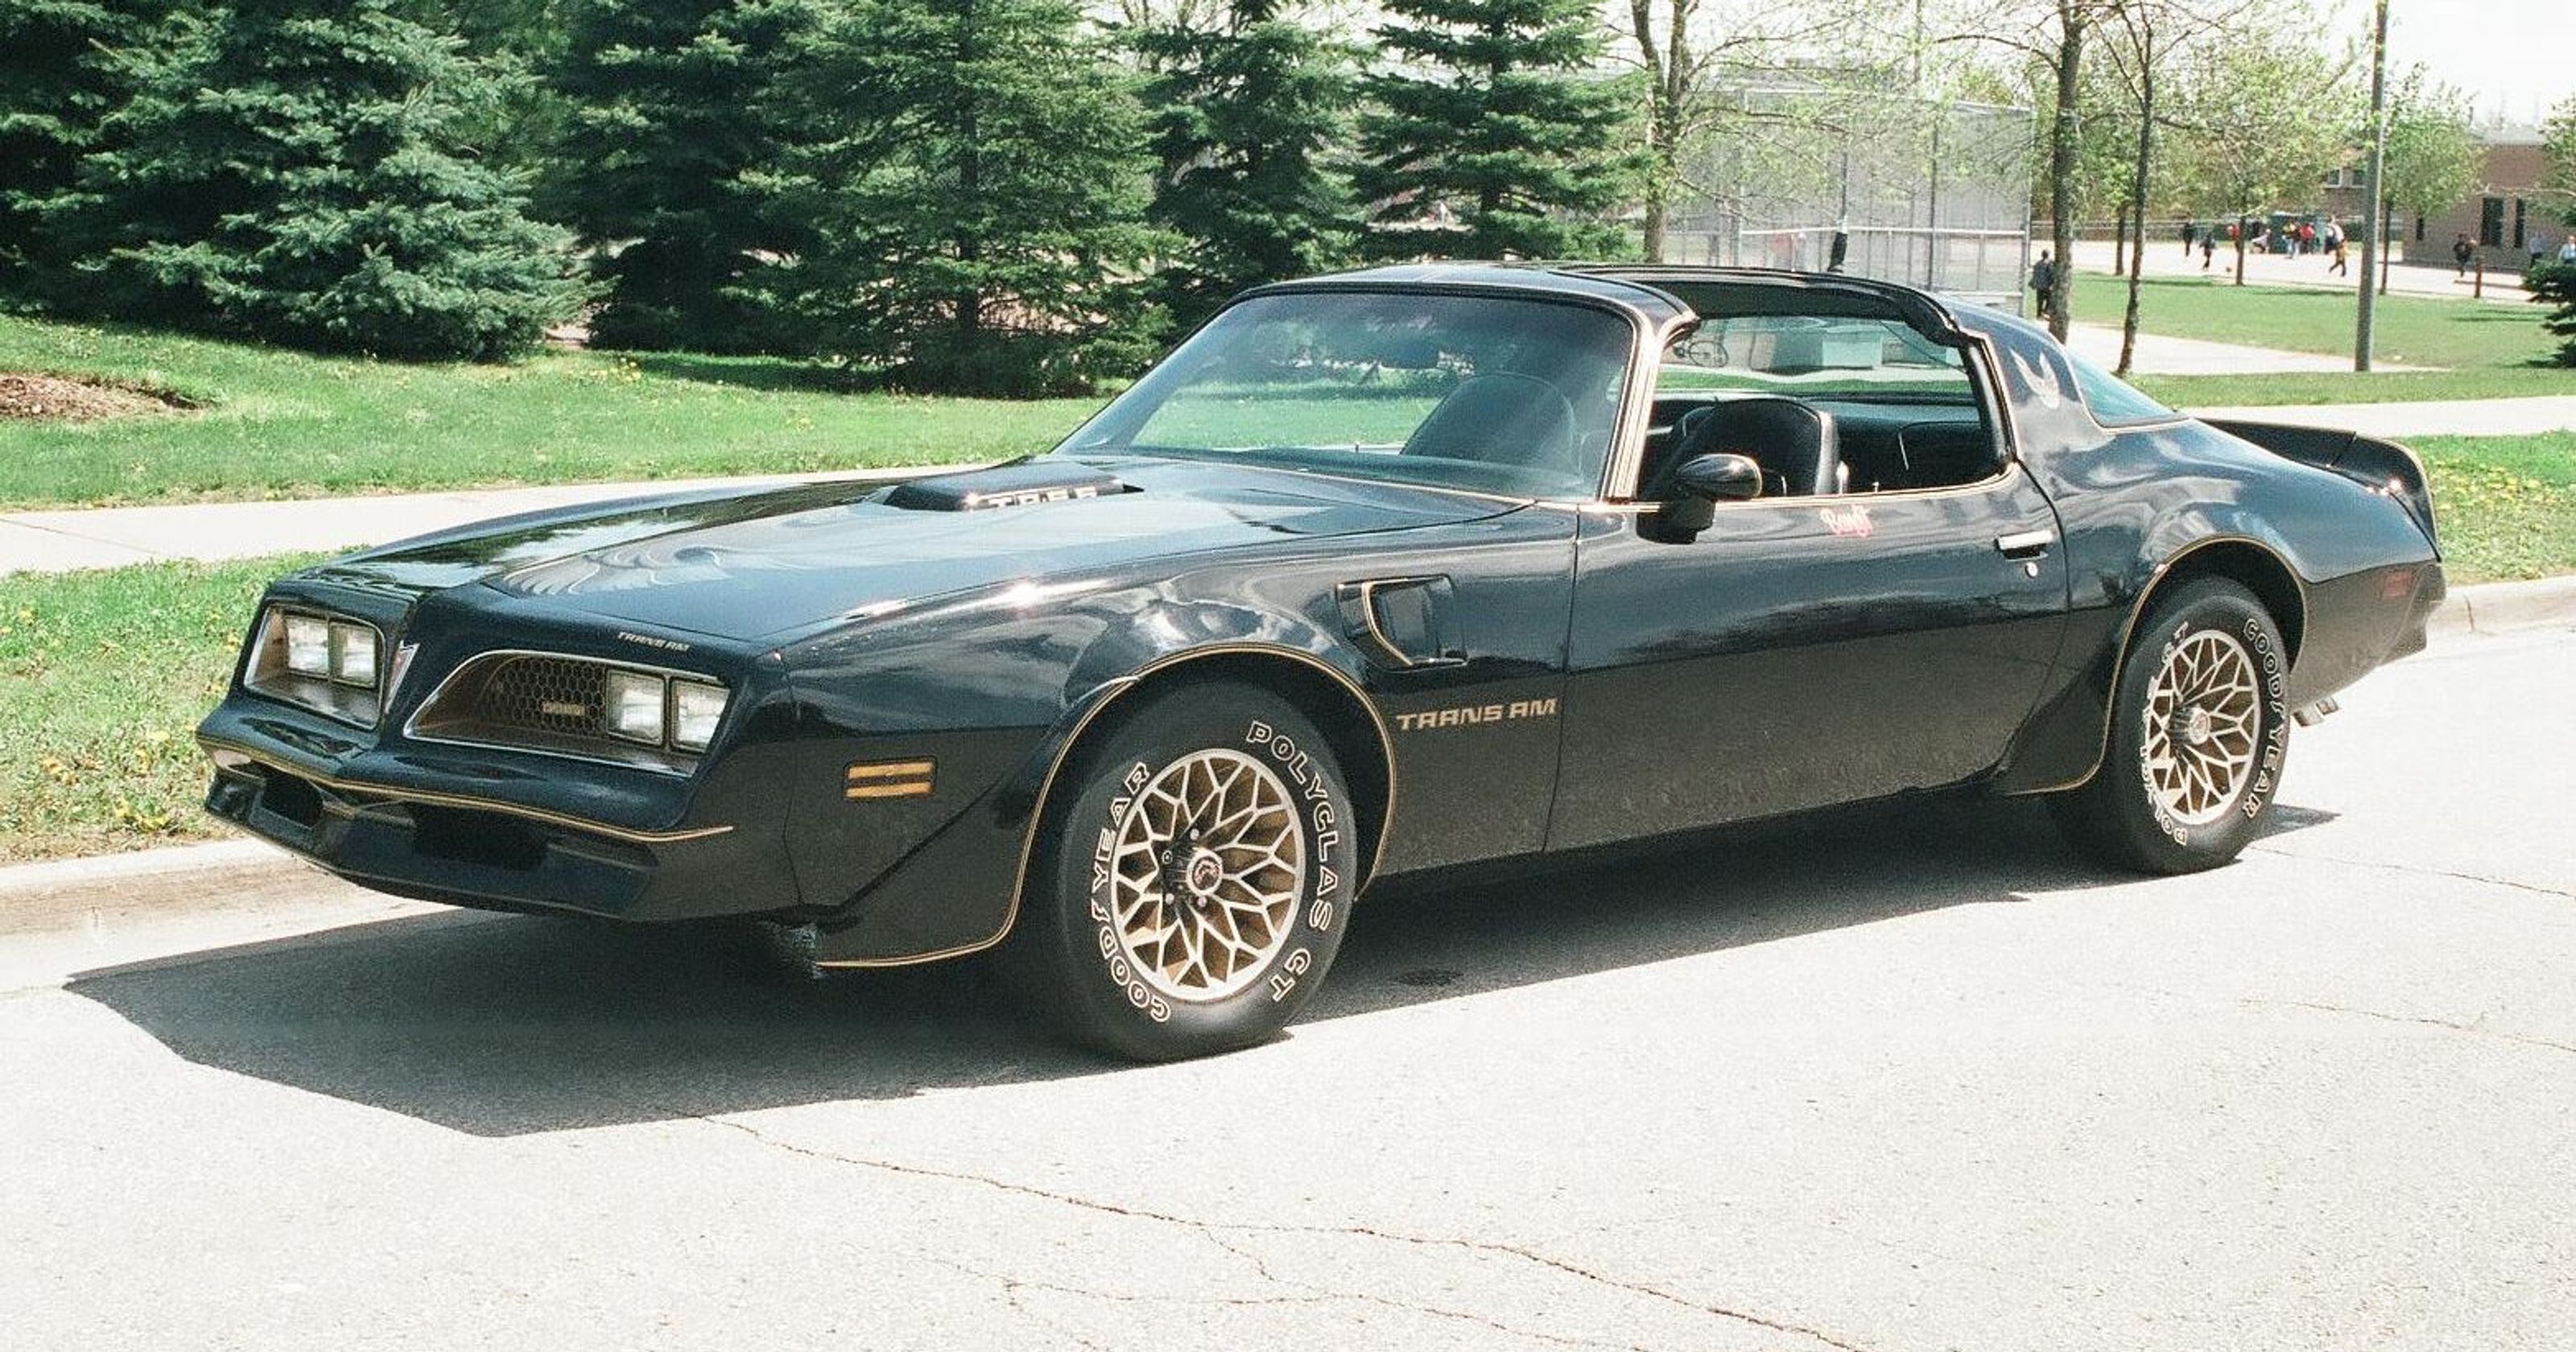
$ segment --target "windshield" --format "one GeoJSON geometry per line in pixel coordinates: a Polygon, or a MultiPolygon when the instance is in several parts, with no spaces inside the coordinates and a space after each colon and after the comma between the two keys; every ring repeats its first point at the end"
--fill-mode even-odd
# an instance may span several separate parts
{"type": "Polygon", "coordinates": [[[1531,497],[1588,497],[1596,492],[1612,436],[1632,347],[1628,321],[1606,311],[1538,300],[1412,293],[1313,292],[1255,298],[1223,313],[1057,448],[1055,454],[1126,453],[1230,461],[1531,497]]]}

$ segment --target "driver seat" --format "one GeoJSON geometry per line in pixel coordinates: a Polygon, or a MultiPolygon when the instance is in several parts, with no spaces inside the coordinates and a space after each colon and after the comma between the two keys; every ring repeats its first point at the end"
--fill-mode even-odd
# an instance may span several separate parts
{"type": "Polygon", "coordinates": [[[1710,454],[1738,454],[1753,460],[1764,474],[1764,496],[1814,496],[1839,493],[1844,479],[1833,416],[1795,399],[1763,396],[1723,400],[1691,411],[1676,423],[1669,448],[1641,486],[1640,497],[1652,499],[1667,495],[1673,470],[1694,457],[1710,454]]]}
{"type": "Polygon", "coordinates": [[[1552,476],[1581,477],[1583,467],[1577,454],[1575,414],[1565,394],[1547,381],[1514,372],[1472,375],[1455,386],[1409,436],[1400,453],[1480,462],[1538,471],[1552,476]]]}

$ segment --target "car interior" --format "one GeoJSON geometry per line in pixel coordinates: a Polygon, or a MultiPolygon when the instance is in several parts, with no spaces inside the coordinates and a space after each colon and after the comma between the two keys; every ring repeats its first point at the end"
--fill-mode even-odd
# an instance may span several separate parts
{"type": "Polygon", "coordinates": [[[1639,481],[1640,498],[1667,497],[1676,467],[1703,454],[1737,454],[1753,460],[1763,473],[1763,498],[1858,495],[1971,485],[1997,476],[2004,466],[2003,448],[1973,365],[1873,296],[1712,283],[1681,296],[1705,319],[1664,354],[1639,481]]]}

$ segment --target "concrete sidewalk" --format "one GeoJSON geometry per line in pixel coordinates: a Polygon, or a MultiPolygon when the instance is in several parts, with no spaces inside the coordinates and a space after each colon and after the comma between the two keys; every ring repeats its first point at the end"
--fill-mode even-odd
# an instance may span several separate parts
{"type": "Polygon", "coordinates": [[[2345,429],[2371,436],[2399,438],[2444,435],[2473,436],[2522,436],[2576,430],[2576,395],[2485,400],[2431,401],[2405,403],[2196,408],[2187,410],[2198,417],[2301,424],[2345,429]]]}
{"type": "Polygon", "coordinates": [[[972,468],[962,465],[733,478],[679,479],[257,502],[0,512],[0,573],[66,571],[172,560],[212,561],[290,552],[340,551],[382,543],[505,515],[614,499],[708,488],[751,487],[972,468]]]}
{"type": "MultiPolygon", "coordinates": [[[[2470,277],[2461,276],[2445,256],[2431,265],[2410,265],[2401,261],[2389,269],[2389,294],[2517,304],[2529,303],[2518,271],[2488,270],[2480,297],[2470,277]]],[[[2328,271],[2331,259],[2314,254],[2297,257],[2248,254],[2246,285],[2352,292],[2362,265],[2357,243],[2351,251],[2350,275],[2338,277],[2328,271]]],[[[2201,278],[2218,285],[2233,283],[2233,249],[2223,242],[2211,266],[2204,271],[2197,251],[2185,258],[2177,236],[2152,242],[2145,255],[2145,274],[2150,278],[2201,278]]],[[[2079,241],[2073,253],[2079,271],[2116,275],[2110,241],[2079,241]]]]}
{"type": "MultiPolygon", "coordinates": [[[[2135,374],[2166,376],[2199,375],[2246,375],[2288,373],[2349,373],[2351,358],[2140,332],[2132,366],[2135,374]]],[[[2108,371],[2117,367],[2123,334],[2117,325],[2072,322],[2066,347],[2108,371]]],[[[2380,361],[2378,370],[2394,372],[2433,369],[2380,361]]]]}

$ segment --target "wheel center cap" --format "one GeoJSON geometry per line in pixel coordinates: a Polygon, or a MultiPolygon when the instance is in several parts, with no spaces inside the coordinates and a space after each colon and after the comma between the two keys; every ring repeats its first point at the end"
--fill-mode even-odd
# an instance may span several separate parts
{"type": "Polygon", "coordinates": [[[2192,746],[2206,743],[2213,734],[2213,720],[2209,710],[2205,706],[2193,705],[2185,712],[2180,720],[2180,731],[2184,741],[2192,746]]]}
{"type": "Polygon", "coordinates": [[[1184,871],[1183,880],[1187,890],[1193,897],[1203,900],[1211,898],[1223,880],[1224,870],[1222,862],[1213,851],[1202,849],[1192,855],[1184,871]]]}

